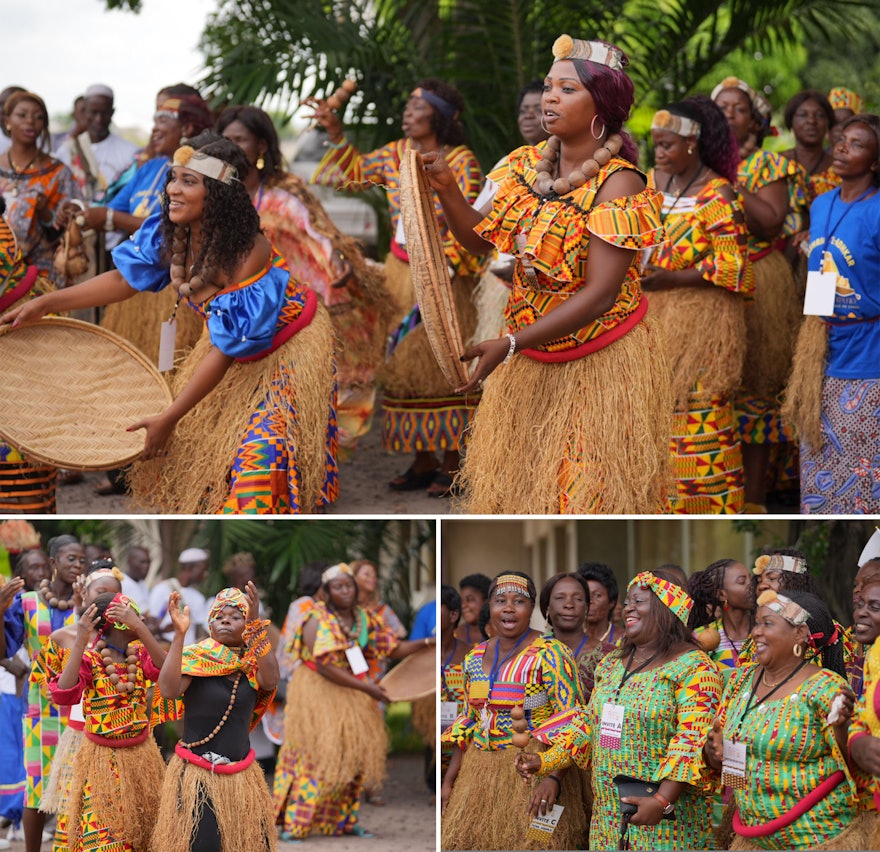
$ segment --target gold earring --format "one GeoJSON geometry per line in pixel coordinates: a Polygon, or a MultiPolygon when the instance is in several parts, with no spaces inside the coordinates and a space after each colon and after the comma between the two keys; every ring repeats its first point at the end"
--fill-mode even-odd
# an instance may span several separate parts
{"type": "Polygon", "coordinates": [[[262,171],[265,167],[265,161],[263,156],[259,155],[255,165],[258,171],[262,171]]]}

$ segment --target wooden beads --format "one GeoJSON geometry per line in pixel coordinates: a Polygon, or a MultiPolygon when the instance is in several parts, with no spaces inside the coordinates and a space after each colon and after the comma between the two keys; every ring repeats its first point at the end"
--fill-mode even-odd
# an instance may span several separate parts
{"type": "Polygon", "coordinates": [[[228,705],[220,720],[213,730],[205,737],[200,740],[190,743],[179,743],[183,748],[190,749],[206,744],[215,737],[223,727],[229,716],[233,708],[242,672],[238,671],[231,691],[230,700],[228,705]]]}
{"type": "Polygon", "coordinates": [[[531,735],[528,729],[528,723],[523,706],[519,705],[515,705],[510,712],[514,733],[512,737],[512,744],[518,748],[524,748],[530,743],[531,735]]]}
{"type": "Polygon", "coordinates": [[[118,663],[113,660],[110,654],[110,650],[104,640],[99,640],[94,646],[100,655],[104,664],[104,669],[110,683],[114,685],[119,694],[133,693],[136,687],[139,669],[137,653],[127,653],[129,646],[125,648],[126,654],[124,663],[118,663]],[[119,669],[122,665],[126,666],[124,673],[120,673],[119,669]]]}
{"type": "Polygon", "coordinates": [[[348,101],[353,93],[357,88],[357,84],[356,80],[350,79],[346,79],[326,101],[327,106],[332,110],[337,110],[343,107],[348,101]]]}

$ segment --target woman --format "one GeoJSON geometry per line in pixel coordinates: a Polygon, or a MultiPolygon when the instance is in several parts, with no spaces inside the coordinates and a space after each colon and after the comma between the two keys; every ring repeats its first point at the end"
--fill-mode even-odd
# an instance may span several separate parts
{"type": "Polygon", "coordinates": [[[708,776],[701,753],[721,694],[721,677],[714,665],[698,647],[686,625],[694,601],[659,568],[656,573],[642,572],[630,582],[623,606],[625,636],[620,648],[599,663],[591,702],[558,736],[551,749],[540,755],[521,755],[516,764],[521,774],[547,773],[573,762],[591,766],[594,801],[590,831],[590,849],[709,849],[712,780],[708,776]],[[619,798],[613,779],[620,774],[658,786],[654,795],[619,798]],[[637,807],[627,823],[621,820],[620,801],[637,807]],[[620,846],[625,831],[627,847],[620,846]],[[663,819],[675,811],[675,820],[663,819]]]}
{"type": "Polygon", "coordinates": [[[66,199],[80,198],[80,192],[68,167],[48,154],[50,142],[49,117],[44,101],[32,92],[23,91],[12,94],[5,102],[3,120],[12,145],[0,156],[0,191],[6,203],[8,221],[16,236],[26,263],[34,266],[55,285],[64,286],[67,280],[56,272],[53,262],[55,249],[66,221],[56,221],[56,216],[66,199]]]}
{"type": "Polygon", "coordinates": [[[843,652],[841,639],[824,604],[812,595],[791,592],[790,597],[767,591],[759,597],[754,633],[756,661],[733,672],[725,690],[719,715],[705,749],[706,760],[722,773],[722,781],[733,787],[737,809],[732,825],[738,836],[731,849],[862,849],[866,840],[864,826],[856,821],[855,788],[846,763],[846,733],[853,702],[843,675],[843,652]]]}
{"type": "Polygon", "coordinates": [[[473,645],[483,640],[479,625],[481,612],[487,601],[491,579],[486,575],[479,573],[464,576],[459,582],[459,590],[461,598],[461,621],[455,631],[456,636],[468,644],[473,645]]]}
{"type": "Polygon", "coordinates": [[[84,738],[77,752],[70,789],[66,793],[66,816],[68,824],[68,848],[73,852],[98,849],[148,850],[165,765],[150,729],[148,683],[157,679],[166,654],[141,619],[135,605],[122,592],[107,592],[98,596],[82,613],[63,671],[49,681],[48,690],[53,701],[61,707],[81,704],[85,720],[84,738]]]}
{"type": "Polygon", "coordinates": [[[213,852],[231,850],[238,852],[264,852],[277,848],[270,793],[249,741],[249,732],[259,721],[275,692],[279,670],[265,631],[270,622],[259,619],[259,597],[252,581],[245,593],[238,589],[223,589],[218,594],[208,616],[209,638],[184,648],[183,642],[189,625],[189,607],[181,608],[180,592],[172,591],[168,606],[175,634],[158,678],[159,689],[165,697],[182,696],[184,711],[183,741],[178,742],[166,770],[151,848],[168,852],[213,852]]]}
{"type": "Polygon", "coordinates": [[[697,640],[707,648],[707,654],[719,667],[726,680],[738,665],[743,646],[751,632],[755,607],[755,594],[751,573],[740,561],[730,558],[725,558],[712,563],[703,570],[691,575],[688,582],[688,591],[694,601],[694,605],[689,625],[695,631],[697,640]],[[717,647],[712,647],[716,633],[718,638],[717,647]]]}
{"type": "Polygon", "coordinates": [[[464,660],[466,709],[444,733],[440,742],[455,747],[441,787],[441,813],[442,849],[522,849],[527,840],[529,806],[547,812],[557,800],[566,809],[552,836],[545,841],[551,849],[577,849],[583,844],[585,828],[579,779],[576,773],[545,779],[531,789],[519,783],[512,773],[513,761],[522,746],[514,745],[514,716],[524,715],[516,724],[525,723],[530,750],[544,749],[553,730],[546,723],[572,713],[583,698],[573,657],[567,647],[555,639],[541,635],[529,626],[537,595],[533,580],[519,572],[504,572],[493,579],[488,596],[493,639],[475,646],[464,660]]]}
{"type": "Polygon", "coordinates": [[[653,250],[643,272],[643,287],[650,295],[651,308],[666,333],[667,349],[672,365],[675,408],[670,446],[677,492],[672,501],[673,512],[727,514],[742,512],[744,503],[742,457],[731,401],[741,382],[745,350],[745,298],[754,288],[743,208],[735,189],[738,156],[735,141],[722,111],[706,96],[694,96],[656,112],[651,126],[656,166],[648,175],[649,185],[663,192],[662,216],[668,240],[653,250]]]}
{"type": "Polygon", "coordinates": [[[793,96],[786,105],[784,115],[785,124],[794,136],[795,144],[793,148],[782,152],[784,157],[799,164],[806,173],[808,193],[806,200],[808,208],[816,196],[838,187],[839,179],[832,168],[832,151],[825,147],[830,128],[835,124],[834,112],[827,98],[819,90],[805,89],[793,96]]]}
{"type": "Polygon", "coordinates": [[[206,321],[207,331],[174,374],[174,400],[165,410],[130,426],[129,430],[146,429],[144,449],[130,479],[134,501],[168,513],[308,513],[337,498],[337,479],[332,336],[329,320],[313,292],[295,279],[260,230],[259,220],[240,178],[247,174],[248,164],[238,146],[211,134],[204,134],[178,150],[168,176],[162,214],[151,216],[133,237],[112,252],[117,269],[73,287],[34,300],[0,317],[1,322],[34,320],[51,311],[124,301],[139,291],[160,291],[170,284],[206,321]]]}
{"type": "Polygon", "coordinates": [[[39,654],[53,631],[75,621],[73,582],[85,570],[83,548],[77,538],[71,535],[59,535],[48,541],[49,563],[52,579],[41,581],[37,591],[18,594],[24,584],[18,578],[0,588],[0,611],[4,611],[4,629],[0,634],[0,659],[14,656],[20,648],[25,648],[32,666],[28,684],[27,713],[24,721],[25,761],[27,776],[23,822],[26,852],[39,852],[46,816],[40,810],[43,784],[49,775],[58,740],[68,721],[68,710],[50,701],[45,686],[53,674],[61,671],[63,662],[58,655],[39,654]]]}
{"type": "Polygon", "coordinates": [[[277,761],[274,785],[275,812],[284,840],[302,840],[311,834],[372,836],[358,824],[359,799],[362,789],[377,788],[385,773],[386,738],[383,719],[374,703],[390,701],[382,688],[367,676],[372,657],[399,659],[433,643],[433,639],[400,642],[383,622],[357,605],[358,588],[349,565],[343,563],[329,567],[322,575],[322,588],[326,601],[316,601],[294,636],[290,652],[303,662],[295,669],[288,688],[283,743],[277,761]]]}
{"type": "Polygon", "coordinates": [[[615,616],[619,603],[619,592],[616,578],[607,564],[598,562],[585,562],[578,566],[578,572],[587,582],[589,593],[589,603],[585,623],[585,632],[590,639],[613,645],[618,645],[622,637],[622,631],[615,616]]]}
{"type": "Polygon", "coordinates": [[[339,373],[338,410],[340,446],[351,450],[371,426],[374,406],[376,369],[383,358],[391,312],[379,267],[366,261],[357,242],[339,231],[301,177],[285,171],[278,136],[270,116],[256,106],[232,106],[223,112],[217,122],[217,131],[243,149],[251,167],[244,182],[260,218],[263,231],[285,259],[296,278],[309,284],[318,294],[329,311],[339,345],[337,358],[339,373]]]}
{"type": "Polygon", "coordinates": [[[486,254],[494,248],[517,256],[513,287],[506,313],[509,334],[468,348],[461,360],[479,359],[470,380],[456,391],[466,393],[476,391],[489,376],[469,443],[461,478],[465,510],[474,513],[650,513],[667,508],[669,422],[672,409],[665,355],[658,331],[644,317],[647,306],[641,293],[638,252],[664,240],[659,197],[635,168],[637,148],[622,128],[633,100],[633,84],[623,70],[628,60],[616,46],[561,37],[554,43],[554,63],[546,79],[543,99],[544,123],[553,135],[543,146],[518,148],[490,177],[498,186],[491,211],[477,211],[466,202],[443,159],[429,160],[427,174],[455,234],[469,252],[486,254]]]}
{"type": "Polygon", "coordinates": [[[587,580],[579,573],[557,574],[548,579],[541,590],[539,599],[541,612],[550,628],[549,634],[569,648],[576,662],[581,682],[584,703],[588,702],[593,689],[595,668],[600,661],[617,646],[613,643],[592,638],[586,633],[586,615],[591,604],[590,592],[587,580]]]}
{"type": "Polygon", "coordinates": [[[766,481],[772,445],[787,442],[789,438],[780,420],[778,399],[789,373],[794,341],[801,317],[791,266],[774,246],[781,235],[790,209],[790,187],[797,174],[797,166],[789,160],[760,146],[770,130],[771,105],[745,81],[729,76],[714,88],[712,98],[724,112],[739,147],[740,158],[737,187],[743,202],[749,238],[748,245],[755,281],[754,301],[749,303],[746,313],[747,330],[743,385],[735,406],[742,445],[745,489],[745,512],[766,513],[766,481]]]}
{"type": "Polygon", "coordinates": [[[880,117],[866,114],[847,120],[835,148],[833,164],[841,187],[814,200],[811,219],[808,289],[814,282],[823,304],[810,310],[799,337],[792,375],[786,393],[784,414],[795,427],[800,443],[800,507],[803,514],[876,514],[880,509],[880,491],[875,483],[874,471],[880,466],[876,453],[877,412],[880,407],[880,364],[875,356],[880,338],[880,299],[874,286],[880,262],[880,117]]]}
{"type": "MultiPolygon", "coordinates": [[[[382,372],[384,391],[383,447],[394,452],[416,454],[408,470],[391,480],[388,486],[397,491],[425,489],[434,497],[449,496],[453,477],[458,469],[462,436],[469,423],[475,402],[454,397],[429,345],[415,298],[400,217],[400,162],[406,151],[441,152],[457,187],[470,202],[475,201],[483,180],[476,156],[466,147],[464,130],[459,118],[465,104],[460,93],[447,83],[433,78],[422,80],[408,97],[401,124],[404,137],[364,155],[345,139],[340,118],[324,101],[315,101],[315,120],[328,132],[329,146],[313,178],[316,183],[355,188],[378,184],[386,189],[394,236],[385,265],[387,285],[395,308],[385,368],[382,372]],[[438,463],[437,454],[442,451],[443,459],[438,463]]],[[[455,305],[462,337],[467,340],[474,330],[475,314],[472,297],[481,262],[467,253],[450,232],[437,204],[447,263],[452,270],[455,305]]]]}
{"type": "MultiPolygon", "coordinates": [[[[452,724],[459,715],[466,711],[466,698],[464,688],[464,660],[473,646],[454,635],[460,619],[462,607],[460,594],[453,587],[442,583],[440,598],[440,631],[441,639],[440,658],[441,662],[440,675],[440,730],[441,734],[452,724]]],[[[453,748],[452,744],[444,743],[441,749],[441,775],[445,774],[452,756],[453,748]]]]}
{"type": "Polygon", "coordinates": [[[830,138],[832,149],[836,145],[840,138],[842,126],[845,121],[853,116],[864,112],[864,101],[859,94],[843,86],[831,88],[828,98],[833,111],[833,122],[830,128],[830,138]]]}
{"type": "Polygon", "coordinates": [[[880,634],[880,577],[874,577],[864,584],[854,602],[854,619],[852,631],[853,638],[861,647],[862,653],[857,660],[862,664],[857,667],[857,671],[848,670],[846,675],[857,700],[861,699],[865,688],[865,675],[864,670],[865,660],[870,649],[880,634]]]}

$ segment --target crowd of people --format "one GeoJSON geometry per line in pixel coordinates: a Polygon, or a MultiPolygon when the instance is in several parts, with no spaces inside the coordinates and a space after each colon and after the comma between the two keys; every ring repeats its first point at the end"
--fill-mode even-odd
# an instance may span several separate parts
{"type": "MultiPolygon", "coordinates": [[[[326,132],[325,152],[312,180],[341,188],[385,187],[392,228],[390,251],[380,264],[335,226],[302,180],[286,170],[271,117],[254,105],[231,106],[216,116],[195,87],[179,83],[159,90],[150,142],[139,150],[112,131],[113,91],[102,83],[86,89],[70,132],[53,141],[41,96],[14,85],[0,93],[6,150],[0,153],[0,187],[6,210],[0,242],[7,275],[0,298],[0,322],[16,324],[54,313],[102,311],[101,322],[156,359],[164,328],[174,402],[130,428],[145,430],[144,453],[130,469],[112,472],[106,490],[129,489],[133,506],[173,513],[315,512],[338,497],[338,457],[371,427],[378,390],[382,391],[382,446],[413,459],[389,488],[454,498],[460,511],[476,513],[763,513],[769,494],[799,493],[802,513],[877,512],[872,437],[878,400],[873,351],[878,303],[869,285],[876,271],[880,124],[848,89],[800,91],[783,107],[793,147],[771,151],[773,107],[758,87],[736,77],[656,111],[643,152],[625,128],[635,94],[625,54],[612,44],[563,36],[555,41],[547,77],[524,88],[516,104],[524,145],[498,161],[486,178],[466,141],[462,95],[435,77],[417,81],[402,112],[401,137],[363,153],[346,134],[341,114],[346,98],[310,99],[315,123],[326,132]],[[401,214],[401,164],[409,151],[419,152],[432,190],[464,352],[452,353],[473,364],[467,383],[452,389],[433,355],[415,293],[401,214]],[[99,236],[83,282],[55,252],[77,230],[99,236]]],[[[0,494],[5,510],[52,510],[56,474],[3,445],[0,494]]]]}
{"type": "MultiPolygon", "coordinates": [[[[434,645],[433,600],[413,626],[412,638],[373,588],[362,590],[349,564],[314,563],[301,577],[304,594],[290,607],[282,632],[268,620],[255,584],[257,564],[250,553],[233,554],[222,567],[228,585],[208,600],[199,589],[211,559],[206,551],[193,546],[180,553],[178,574],[145,589],[150,554],[136,545],[129,549],[126,575],[116,565],[103,546],[83,545],[73,534],[53,537],[44,552],[33,528],[14,560],[14,577],[1,586],[0,676],[0,813],[12,839],[23,839],[27,852],[39,850],[46,841],[56,850],[264,852],[281,840],[299,842],[312,835],[371,836],[358,822],[361,798],[380,805],[389,743],[382,710],[390,701],[380,681],[383,660],[397,660],[434,645]],[[46,832],[49,814],[56,820],[46,832]]],[[[357,576],[378,575],[375,564],[361,559],[357,576]]]]}
{"type": "Polygon", "coordinates": [[[765,548],[752,564],[725,557],[689,575],[672,563],[636,572],[620,591],[613,570],[601,563],[584,563],[575,571],[551,576],[539,591],[525,572],[505,571],[493,578],[472,574],[441,590],[441,849],[877,849],[880,827],[875,798],[880,787],[880,728],[876,698],[878,672],[875,640],[880,636],[880,530],[864,546],[858,566],[835,566],[853,576],[852,625],[846,628],[831,617],[821,585],[803,553],[795,548],[765,548]],[[463,618],[465,595],[478,594],[485,613],[478,635],[463,618]]]}

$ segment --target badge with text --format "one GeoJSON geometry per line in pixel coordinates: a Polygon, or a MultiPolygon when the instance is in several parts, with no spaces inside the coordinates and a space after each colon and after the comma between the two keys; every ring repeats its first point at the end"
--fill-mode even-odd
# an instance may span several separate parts
{"type": "Polygon", "coordinates": [[[726,786],[736,789],[745,789],[747,785],[746,770],[747,747],[745,743],[724,739],[723,746],[722,783],[726,786]]]}
{"type": "Polygon", "coordinates": [[[603,707],[600,723],[600,732],[599,745],[604,748],[613,749],[620,749],[625,710],[625,706],[606,702],[603,707]]]}
{"type": "Polygon", "coordinates": [[[526,836],[528,840],[535,841],[539,843],[546,843],[553,833],[560,819],[564,809],[561,805],[555,804],[545,816],[538,815],[531,820],[526,836]]]}
{"type": "Polygon", "coordinates": [[[369,667],[365,659],[361,648],[356,644],[344,650],[349,663],[352,673],[357,676],[368,671],[369,667]]]}
{"type": "MultiPolygon", "coordinates": [[[[807,315],[830,316],[834,314],[837,280],[838,276],[836,271],[825,271],[827,267],[825,259],[823,257],[822,269],[818,271],[809,271],[807,277],[803,314],[807,315]]],[[[830,269],[834,269],[832,261],[830,269]]]]}
{"type": "Polygon", "coordinates": [[[177,324],[177,320],[169,320],[161,323],[159,352],[158,361],[158,368],[159,372],[167,372],[174,368],[174,360],[175,344],[177,324]]]}
{"type": "Polygon", "coordinates": [[[441,701],[440,706],[440,726],[441,732],[444,731],[453,724],[458,715],[458,706],[456,702],[452,701],[441,701]]]}

